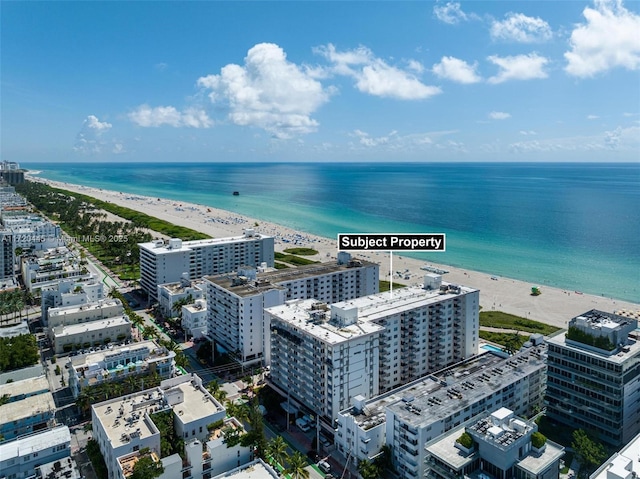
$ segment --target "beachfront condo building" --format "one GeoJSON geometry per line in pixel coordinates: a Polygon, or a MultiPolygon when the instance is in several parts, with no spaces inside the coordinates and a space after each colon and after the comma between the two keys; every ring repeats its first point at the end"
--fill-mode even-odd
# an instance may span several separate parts
{"type": "Polygon", "coordinates": [[[523,349],[509,358],[490,351],[428,375],[409,384],[371,399],[357,398],[353,401],[353,406],[339,414],[336,423],[335,441],[337,453],[356,462],[365,459],[370,460],[377,456],[384,445],[391,447],[394,466],[402,477],[423,478],[425,473],[425,444],[468,421],[477,420],[488,411],[506,407],[518,414],[528,417],[543,407],[546,381],[546,345],[543,343],[523,349]]]}
{"type": "Polygon", "coordinates": [[[207,426],[225,420],[226,412],[224,408],[204,387],[200,378],[194,374],[167,379],[160,386],[122,397],[91,405],[93,435],[105,460],[109,479],[118,479],[122,477],[122,466],[120,458],[148,448],[150,452],[162,457],[160,430],[154,421],[158,414],[170,414],[176,435],[184,440],[186,444],[196,444],[195,450],[201,458],[203,453],[201,441],[208,441],[209,433],[207,426]]]}
{"type": "Polygon", "coordinates": [[[287,300],[298,299],[314,299],[320,302],[330,303],[354,298],[379,292],[379,264],[352,258],[349,253],[341,252],[336,260],[318,264],[314,264],[281,270],[266,269],[242,268],[235,274],[206,277],[208,314],[207,336],[215,342],[217,347],[229,353],[238,361],[244,364],[270,363],[269,328],[264,312],[265,308],[282,304],[287,300]]]}
{"type": "Polygon", "coordinates": [[[176,282],[184,278],[186,272],[189,278],[200,278],[207,275],[215,275],[234,271],[243,266],[252,266],[257,267],[263,264],[269,267],[274,267],[274,238],[257,233],[251,229],[245,229],[243,236],[212,239],[185,241],[178,239],[171,239],[167,242],[160,240],[139,244],[140,254],[141,288],[153,299],[157,299],[157,285],[176,282]]]}
{"type": "Polygon", "coordinates": [[[560,462],[564,454],[564,447],[548,440],[538,432],[535,422],[518,417],[508,408],[502,407],[489,415],[464,426],[459,427],[431,442],[426,446],[428,466],[425,477],[431,479],[457,479],[461,477],[490,477],[500,479],[558,479],[560,475],[560,462]]]}
{"type": "Polygon", "coordinates": [[[636,318],[596,310],[592,310],[570,319],[567,332],[548,339],[549,347],[547,399],[547,415],[552,419],[575,428],[582,428],[596,432],[601,440],[616,446],[624,445],[640,432],[640,334],[637,330],[638,323],[636,318]]]}
{"type": "Polygon", "coordinates": [[[105,299],[103,283],[99,282],[94,275],[86,281],[78,281],[75,279],[64,279],[41,290],[41,315],[43,325],[48,326],[48,313],[50,309],[55,308],[93,303],[105,299]]]}
{"type": "Polygon", "coordinates": [[[301,405],[321,418],[330,429],[339,411],[348,406],[353,396],[361,395],[372,398],[379,392],[379,342],[383,327],[373,323],[360,321],[354,317],[343,317],[333,314],[333,309],[326,304],[312,299],[288,301],[284,304],[266,309],[269,318],[271,343],[271,366],[270,383],[296,405],[301,405]]]}
{"type": "Polygon", "coordinates": [[[175,352],[171,351],[151,340],[147,340],[125,346],[115,347],[111,346],[105,350],[100,350],[87,354],[69,357],[69,388],[76,399],[85,388],[98,385],[104,382],[111,382],[123,381],[127,378],[133,376],[139,388],[144,389],[144,376],[157,374],[161,379],[171,378],[176,373],[175,352]]]}

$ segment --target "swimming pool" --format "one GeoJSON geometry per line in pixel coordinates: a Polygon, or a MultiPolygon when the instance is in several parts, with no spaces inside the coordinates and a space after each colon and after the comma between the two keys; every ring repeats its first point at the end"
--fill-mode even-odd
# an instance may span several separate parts
{"type": "Polygon", "coordinates": [[[488,351],[501,352],[503,352],[503,349],[489,344],[485,344],[481,346],[481,349],[484,349],[488,351]]]}

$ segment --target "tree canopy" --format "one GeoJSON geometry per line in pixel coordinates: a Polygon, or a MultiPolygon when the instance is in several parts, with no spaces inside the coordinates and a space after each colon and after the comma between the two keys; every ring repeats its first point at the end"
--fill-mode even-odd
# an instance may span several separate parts
{"type": "Polygon", "coordinates": [[[0,338],[0,372],[3,372],[26,367],[36,364],[39,359],[39,352],[35,336],[27,334],[10,337],[0,338]]]}

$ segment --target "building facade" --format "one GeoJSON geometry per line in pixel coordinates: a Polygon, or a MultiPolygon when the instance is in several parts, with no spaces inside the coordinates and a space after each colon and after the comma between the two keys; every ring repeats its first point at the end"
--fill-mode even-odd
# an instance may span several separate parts
{"type": "Polygon", "coordinates": [[[161,284],[179,282],[187,272],[189,278],[200,278],[207,275],[215,275],[234,271],[243,266],[252,266],[256,267],[264,263],[269,267],[274,267],[274,238],[256,233],[252,229],[247,229],[242,236],[214,239],[187,241],[172,239],[166,243],[160,240],[148,243],[139,243],[140,253],[141,288],[153,299],[157,299],[157,286],[161,284]]]}
{"type": "Polygon", "coordinates": [[[158,301],[158,305],[163,315],[167,317],[176,316],[178,312],[175,307],[176,303],[187,300],[189,305],[200,299],[206,298],[206,287],[203,280],[190,280],[185,276],[178,282],[158,285],[157,297],[158,301]]]}
{"type": "Polygon", "coordinates": [[[588,429],[597,433],[602,440],[615,446],[624,445],[640,432],[640,345],[640,334],[637,330],[637,320],[617,314],[592,310],[570,320],[567,332],[550,338],[549,345],[547,400],[547,413],[549,417],[572,427],[588,429]]]}
{"type": "Polygon", "coordinates": [[[75,306],[97,302],[105,298],[103,284],[94,277],[86,281],[78,281],[75,279],[64,279],[41,290],[41,315],[43,324],[48,327],[48,312],[50,308],[69,306],[75,306]]]}
{"type": "Polygon", "coordinates": [[[234,353],[238,361],[245,363],[261,363],[270,364],[270,346],[268,318],[264,314],[264,309],[281,304],[288,300],[297,299],[313,299],[326,303],[355,298],[359,296],[376,293],[379,289],[379,265],[366,261],[354,260],[348,253],[340,253],[335,261],[276,271],[257,271],[252,268],[242,268],[234,275],[221,275],[204,278],[207,285],[208,315],[207,336],[229,353],[234,353]]]}
{"type": "Polygon", "coordinates": [[[64,326],[58,326],[52,329],[52,343],[55,354],[61,354],[79,350],[100,347],[108,344],[112,342],[120,342],[131,339],[132,325],[127,315],[121,315],[94,321],[81,323],[64,326]]]}
{"type": "Polygon", "coordinates": [[[18,439],[0,444],[0,474],[2,478],[14,479],[31,478],[36,477],[36,470],[40,465],[55,461],[61,461],[71,456],[71,435],[68,426],[60,426],[22,437],[18,439]]]}

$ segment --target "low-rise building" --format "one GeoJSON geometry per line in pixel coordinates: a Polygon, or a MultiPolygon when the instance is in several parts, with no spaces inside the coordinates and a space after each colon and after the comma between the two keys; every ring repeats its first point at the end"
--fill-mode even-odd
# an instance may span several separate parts
{"type": "Polygon", "coordinates": [[[601,440],[616,446],[627,443],[640,432],[640,366],[640,334],[637,319],[596,310],[591,310],[570,320],[567,332],[552,337],[548,340],[549,346],[547,400],[547,413],[550,418],[574,428],[583,428],[596,432],[601,440]]]}
{"type": "Polygon", "coordinates": [[[537,427],[535,423],[515,416],[512,410],[502,407],[486,417],[472,422],[465,427],[458,427],[426,445],[427,457],[427,469],[425,477],[436,479],[457,479],[461,477],[491,477],[499,479],[559,479],[560,461],[564,454],[564,447],[552,442],[537,433],[537,427]]]}
{"type": "Polygon", "coordinates": [[[275,479],[281,476],[272,467],[260,459],[257,459],[249,463],[214,477],[211,479],[275,479]]]}
{"type": "Polygon", "coordinates": [[[56,327],[76,324],[94,321],[124,315],[124,308],[120,300],[116,298],[104,298],[97,301],[74,305],[62,306],[48,309],[48,327],[50,332],[56,327]]]}
{"type": "MultiPolygon", "coordinates": [[[[61,426],[27,435],[11,441],[7,441],[0,444],[0,477],[16,479],[36,477],[38,467],[46,463],[63,462],[70,458],[71,450],[71,435],[68,426],[61,426]]],[[[49,476],[39,476],[47,478],[49,476]]]]}
{"type": "Polygon", "coordinates": [[[27,213],[18,215],[14,215],[3,217],[2,222],[5,228],[14,233],[14,247],[24,250],[40,251],[64,246],[64,242],[61,229],[59,225],[54,224],[38,215],[27,213]]]}
{"type": "Polygon", "coordinates": [[[42,252],[35,252],[28,256],[22,258],[22,264],[21,269],[23,281],[27,289],[31,292],[36,292],[40,291],[44,288],[55,285],[62,279],[72,279],[76,281],[88,281],[92,276],[86,266],[81,263],[81,259],[66,247],[50,248],[42,252]]]}
{"type": "Polygon", "coordinates": [[[205,299],[197,299],[194,303],[182,306],[182,328],[187,336],[195,339],[205,337],[207,332],[207,303],[205,299]]]}
{"type": "Polygon", "coordinates": [[[635,479],[640,476],[640,433],[618,452],[615,453],[596,470],[589,477],[589,479],[635,479]]]}
{"type": "Polygon", "coordinates": [[[157,374],[163,379],[171,378],[176,373],[175,360],[175,353],[158,344],[154,341],[148,340],[124,346],[112,348],[69,358],[69,387],[74,397],[78,396],[84,388],[97,385],[107,381],[120,381],[132,375],[151,374],[157,374]]]}
{"type": "Polygon", "coordinates": [[[23,435],[32,433],[46,428],[53,425],[56,408],[52,393],[47,391],[43,393],[30,396],[18,401],[9,402],[0,406],[0,436],[7,440],[11,440],[23,435]]]}
{"type": "Polygon", "coordinates": [[[131,339],[131,323],[128,316],[122,314],[121,316],[113,317],[100,320],[64,326],[58,326],[52,329],[53,347],[55,354],[60,354],[74,350],[85,349],[102,346],[111,342],[122,341],[131,339]]]}
{"type": "Polygon", "coordinates": [[[180,281],[172,283],[162,284],[158,285],[157,290],[158,307],[163,315],[167,317],[176,316],[178,312],[175,307],[176,304],[186,301],[186,304],[191,304],[200,299],[204,299],[206,295],[206,285],[202,279],[190,280],[187,273],[184,273],[180,281]]]}
{"type": "Polygon", "coordinates": [[[23,400],[23,399],[45,393],[49,391],[49,383],[45,375],[42,375],[34,377],[2,384],[0,384],[0,398],[6,397],[6,403],[10,403],[23,400]]]}
{"type": "Polygon", "coordinates": [[[86,281],[79,281],[77,279],[65,279],[49,286],[41,289],[41,314],[43,325],[48,326],[48,313],[49,309],[63,306],[70,306],[93,303],[101,300],[105,297],[103,285],[97,278],[93,276],[86,281]]]}
{"type": "Polygon", "coordinates": [[[208,437],[207,425],[225,419],[225,408],[203,387],[201,378],[194,374],[189,376],[181,376],[163,381],[160,386],[127,396],[106,401],[92,406],[92,421],[94,438],[97,442],[107,465],[109,479],[121,478],[122,467],[118,458],[146,448],[160,456],[160,431],[153,421],[154,414],[172,410],[174,430],[177,436],[182,437],[186,443],[194,440],[205,441],[208,437]]]}

